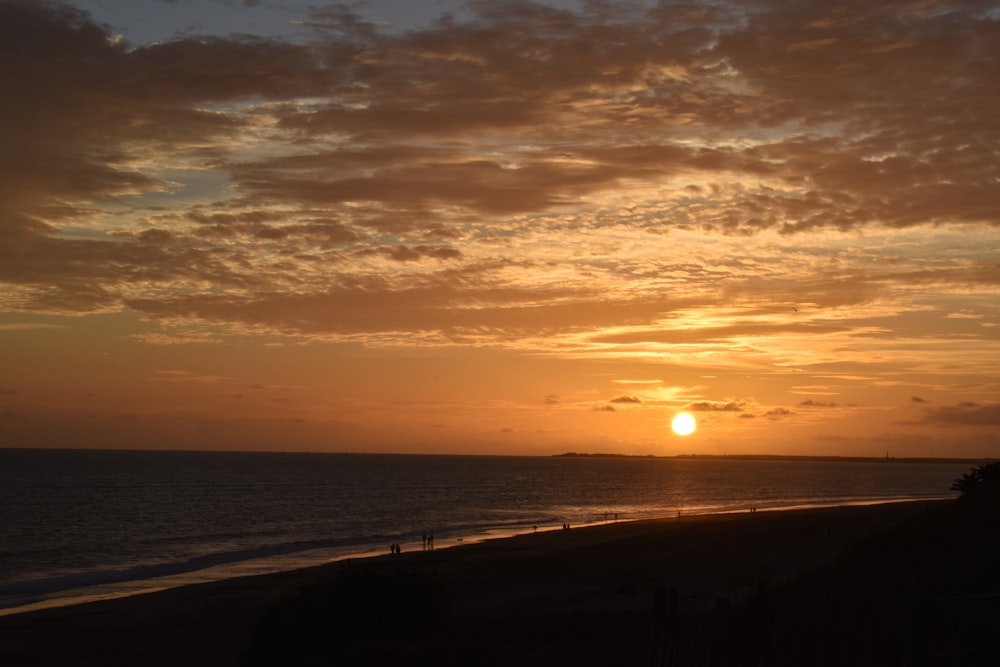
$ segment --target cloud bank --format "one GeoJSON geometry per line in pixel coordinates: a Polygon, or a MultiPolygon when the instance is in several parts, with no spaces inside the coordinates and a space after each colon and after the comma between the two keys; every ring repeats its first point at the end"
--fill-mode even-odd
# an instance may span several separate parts
{"type": "MultiPolygon", "coordinates": [[[[85,312],[128,307],[160,317],[194,317],[309,333],[392,328],[449,331],[478,326],[507,329],[524,308],[577,328],[600,324],[604,298],[585,284],[588,272],[641,285],[643,274],[674,272],[695,283],[727,272],[711,259],[674,267],[626,256],[613,267],[551,251],[554,238],[569,234],[602,238],[622,230],[652,238],[679,229],[715,236],[969,224],[992,228],[1000,223],[996,78],[1000,33],[989,3],[879,4],[798,3],[794,9],[764,3],[665,5],[644,11],[612,3],[576,13],[527,2],[474,3],[468,19],[444,16],[428,27],[399,34],[385,31],[345,9],[312,9],[310,41],[285,42],[259,37],[182,37],[166,43],[129,45],[79,10],[51,3],[9,2],[0,7],[7,97],[2,119],[0,279],[13,287],[4,305],[21,310],[85,312]],[[395,299],[412,304],[413,316],[385,323],[375,314],[395,299]],[[346,298],[357,308],[348,317],[328,317],[346,298]]],[[[908,278],[995,285],[1000,275],[996,263],[965,262],[908,278]]],[[[640,294],[622,319],[646,320],[673,307],[640,294]]],[[[817,277],[816,291],[836,280],[861,282],[861,275],[817,277]]],[[[901,279],[888,271],[864,282],[901,279]]]]}
{"type": "MultiPolygon", "coordinates": [[[[62,326],[61,318],[121,315],[143,324],[124,335],[130,342],[164,350],[247,340],[273,345],[338,343],[363,349],[486,349],[613,364],[606,377],[633,377],[635,396],[607,387],[592,395],[566,383],[532,389],[549,411],[616,395],[595,410],[618,411],[616,423],[686,405],[711,423],[759,414],[788,424],[878,403],[877,391],[925,412],[925,425],[990,426],[1000,374],[1000,270],[995,241],[1000,221],[1000,22],[992,1],[826,2],[583,3],[571,10],[529,1],[474,2],[408,30],[363,16],[364,5],[321,5],[294,16],[295,30],[282,34],[180,34],[161,42],[133,43],[72,4],[11,0],[0,4],[0,73],[6,85],[0,120],[0,326],[5,335],[62,326]],[[783,396],[775,378],[787,379],[823,401],[783,396]]],[[[213,12],[254,12],[269,3],[212,2],[213,12]]]]}

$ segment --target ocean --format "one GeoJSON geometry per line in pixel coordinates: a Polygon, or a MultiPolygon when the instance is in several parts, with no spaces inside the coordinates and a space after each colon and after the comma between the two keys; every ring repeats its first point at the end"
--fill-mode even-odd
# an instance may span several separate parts
{"type": "Polygon", "coordinates": [[[400,544],[402,550],[423,549],[425,536],[433,534],[436,549],[535,530],[697,513],[776,509],[954,497],[950,483],[973,466],[966,463],[936,463],[592,457],[523,457],[120,451],[0,449],[0,614],[107,598],[229,577],[294,569],[349,557],[388,553],[391,544],[400,544]]]}

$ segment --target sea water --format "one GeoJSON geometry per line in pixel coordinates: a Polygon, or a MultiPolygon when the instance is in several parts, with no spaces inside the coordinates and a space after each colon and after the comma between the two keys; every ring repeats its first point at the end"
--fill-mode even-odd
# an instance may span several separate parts
{"type": "Polygon", "coordinates": [[[708,512],[850,504],[951,497],[950,483],[971,466],[963,463],[934,463],[590,457],[523,457],[50,450],[0,450],[0,614],[116,596],[236,576],[293,569],[346,557],[389,552],[389,544],[400,544],[404,550],[421,549],[430,534],[437,548],[460,545],[489,537],[561,527],[708,512]]]}

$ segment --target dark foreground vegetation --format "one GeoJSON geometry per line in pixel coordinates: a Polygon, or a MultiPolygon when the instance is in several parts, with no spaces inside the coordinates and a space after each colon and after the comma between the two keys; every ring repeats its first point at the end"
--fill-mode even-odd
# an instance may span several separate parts
{"type": "Polygon", "coordinates": [[[915,520],[896,525],[860,541],[836,561],[785,583],[760,583],[756,593],[735,601],[720,598],[712,609],[695,614],[679,611],[676,591],[659,589],[644,611],[574,611],[535,609],[499,614],[458,614],[463,593],[429,561],[387,560],[346,564],[336,575],[303,589],[269,611],[258,625],[244,665],[613,665],[838,666],[893,665],[933,666],[1000,665],[1000,462],[975,468],[954,483],[960,498],[934,507],[915,520]]]}
{"type": "Polygon", "coordinates": [[[665,628],[654,665],[788,665],[845,666],[884,665],[947,666],[1000,664],[1000,462],[981,466],[956,481],[952,489],[962,492],[958,500],[930,511],[917,520],[899,525],[863,540],[838,561],[773,590],[761,589],[756,597],[734,608],[724,604],[709,614],[686,618],[665,613],[665,628]]]}

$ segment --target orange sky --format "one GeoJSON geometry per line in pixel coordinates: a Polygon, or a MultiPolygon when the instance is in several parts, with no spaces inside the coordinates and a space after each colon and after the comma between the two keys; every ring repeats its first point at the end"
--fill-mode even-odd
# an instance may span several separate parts
{"type": "Polygon", "coordinates": [[[0,3],[0,321],[0,447],[109,447],[542,454],[583,451],[670,455],[759,453],[900,456],[1000,456],[1000,15],[992,2],[505,2],[358,3],[351,8],[290,0],[131,0],[62,4],[9,0],[0,3]],[[699,430],[685,439],[670,432],[670,421],[680,409],[695,414],[699,430]]]}

